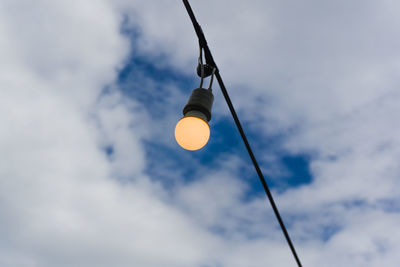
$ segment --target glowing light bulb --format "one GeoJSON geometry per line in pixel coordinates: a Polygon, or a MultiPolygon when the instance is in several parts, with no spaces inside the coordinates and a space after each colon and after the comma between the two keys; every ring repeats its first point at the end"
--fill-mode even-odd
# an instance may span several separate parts
{"type": "Polygon", "coordinates": [[[206,145],[210,136],[210,128],[208,123],[211,119],[211,110],[214,98],[211,89],[198,88],[193,90],[189,99],[183,110],[184,117],[178,122],[175,128],[175,138],[178,144],[183,148],[191,151],[200,149],[206,145]]]}
{"type": "Polygon", "coordinates": [[[178,144],[183,148],[191,151],[200,149],[205,146],[209,139],[210,135],[210,128],[207,122],[199,117],[191,116],[186,116],[179,120],[175,128],[175,138],[178,144]]]}

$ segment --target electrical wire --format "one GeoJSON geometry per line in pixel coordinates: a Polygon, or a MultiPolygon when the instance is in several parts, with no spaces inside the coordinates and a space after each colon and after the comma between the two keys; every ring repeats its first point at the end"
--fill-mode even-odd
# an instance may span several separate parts
{"type": "Polygon", "coordinates": [[[199,88],[202,88],[203,83],[204,79],[204,70],[203,57],[202,53],[203,49],[201,46],[200,41],[199,43],[199,55],[198,64],[200,65],[201,71],[201,78],[199,88]]]}
{"type": "Polygon", "coordinates": [[[206,63],[213,67],[214,67],[214,72],[230,111],[240,134],[247,150],[253,164],[261,182],[265,192],[280,226],[281,229],[289,246],[293,256],[298,266],[299,267],[303,267],[300,260],[283,221],[267,183],[255,157],[240,122],[225,86],[216,64],[215,63],[202,30],[195,17],[188,0],[183,0],[184,5],[193,24],[195,30],[198,37],[201,48],[203,48],[205,53],[206,63]]]}
{"type": "Polygon", "coordinates": [[[214,76],[216,69],[214,66],[211,76],[208,90],[212,92],[212,87],[214,76]]]}

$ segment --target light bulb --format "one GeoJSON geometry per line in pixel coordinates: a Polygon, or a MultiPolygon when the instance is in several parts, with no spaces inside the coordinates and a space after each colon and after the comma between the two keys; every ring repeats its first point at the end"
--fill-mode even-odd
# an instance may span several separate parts
{"type": "Polygon", "coordinates": [[[175,138],[178,144],[183,148],[189,150],[198,150],[205,146],[210,136],[210,128],[208,124],[211,118],[211,110],[214,98],[214,97],[210,89],[198,88],[193,90],[189,99],[183,110],[184,117],[178,122],[175,128],[175,138]]]}
{"type": "Polygon", "coordinates": [[[178,144],[183,148],[189,150],[196,150],[200,149],[205,146],[209,139],[210,135],[210,128],[207,122],[199,117],[191,116],[186,116],[179,120],[175,128],[175,138],[178,144]]]}

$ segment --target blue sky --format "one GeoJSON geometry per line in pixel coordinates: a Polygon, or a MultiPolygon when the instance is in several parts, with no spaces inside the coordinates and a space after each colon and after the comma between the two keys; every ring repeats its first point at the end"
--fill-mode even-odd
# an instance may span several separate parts
{"type": "MultiPolygon", "coordinates": [[[[200,83],[195,71],[198,53],[197,38],[181,1],[72,0],[63,2],[6,0],[0,3],[0,145],[2,152],[0,165],[0,267],[134,266],[149,267],[226,267],[296,266],[294,262],[229,112],[218,86],[214,83],[214,102],[210,141],[202,150],[191,152],[181,149],[174,140],[174,127],[191,92],[200,83]]],[[[205,0],[191,2],[256,156],[266,177],[304,266],[398,266],[400,244],[399,222],[400,128],[398,124],[399,105],[400,33],[399,4],[393,1],[344,1],[326,2],[307,0],[300,3],[289,1],[218,1],[205,0]]]]}
{"type": "MultiPolygon", "coordinates": [[[[145,141],[145,147],[148,166],[148,172],[152,178],[159,179],[167,185],[169,181],[159,172],[159,165],[175,166],[181,168],[183,172],[188,173],[193,172],[198,164],[213,167],[218,160],[226,154],[235,154],[243,161],[240,172],[241,178],[252,186],[249,194],[256,194],[263,191],[259,178],[251,165],[250,159],[239,134],[230,115],[218,116],[212,120],[212,136],[206,148],[195,152],[182,151],[179,146],[167,147],[156,139],[145,141]],[[191,158],[187,159],[187,153],[191,153],[195,160],[191,158]]],[[[125,96],[140,101],[151,116],[156,120],[165,120],[165,114],[176,111],[167,99],[170,91],[162,84],[173,84],[181,91],[182,95],[190,95],[191,89],[198,88],[200,79],[194,73],[196,64],[193,68],[193,75],[183,75],[175,71],[169,66],[159,68],[145,58],[132,56],[118,74],[118,84],[125,96]],[[160,86],[149,91],[145,84],[140,84],[140,75],[149,77],[160,86]]],[[[274,164],[275,169],[280,168],[279,172],[274,173],[268,178],[271,187],[281,190],[311,182],[311,175],[309,171],[309,155],[292,155],[284,150],[281,144],[284,133],[277,135],[265,135],[250,128],[246,130],[257,152],[261,154],[266,150],[266,154],[274,153],[278,157],[273,163],[260,161],[261,167],[267,170],[272,168],[268,165],[274,164]]],[[[217,82],[214,86],[214,94],[220,94],[217,82]]],[[[180,105],[182,110],[186,102],[173,103],[175,107],[180,105]]],[[[227,108],[225,101],[220,101],[217,105],[227,108]]],[[[178,119],[183,114],[180,109],[176,115],[178,119]]],[[[188,180],[192,177],[188,175],[181,178],[188,180]]],[[[167,135],[172,136],[174,131],[168,131],[167,135]]],[[[134,40],[138,37],[134,35],[129,37],[134,40]]],[[[208,84],[208,79],[204,82],[208,84]]]]}

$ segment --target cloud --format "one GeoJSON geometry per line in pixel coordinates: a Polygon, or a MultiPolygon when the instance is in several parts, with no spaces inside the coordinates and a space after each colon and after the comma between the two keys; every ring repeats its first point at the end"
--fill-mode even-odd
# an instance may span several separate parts
{"type": "MultiPolygon", "coordinates": [[[[265,132],[258,137],[267,139],[269,135],[283,135],[282,149],[291,154],[309,154],[311,159],[310,165],[313,179],[311,184],[290,189],[277,198],[285,214],[289,218],[293,228],[299,227],[293,236],[302,236],[307,230],[306,225],[310,224],[316,228],[307,235],[307,239],[320,242],[303,251],[304,257],[317,266],[324,266],[322,256],[318,256],[318,246],[325,246],[329,255],[340,254],[343,261],[335,265],[377,266],[377,261],[367,259],[383,257],[390,267],[397,262],[393,255],[385,254],[377,247],[331,251],[330,238],[337,244],[336,249],[347,242],[338,236],[350,235],[352,230],[360,227],[356,240],[363,234],[372,243],[375,237],[374,227],[384,221],[391,221],[398,215],[386,212],[378,204],[384,199],[397,199],[397,192],[399,171],[397,165],[399,151],[396,118],[399,96],[397,92],[398,52],[398,17],[393,13],[398,5],[390,1],[377,2],[369,1],[323,3],[315,1],[308,1],[297,4],[286,1],[255,1],[251,3],[227,2],[216,2],[192,3],[232,97],[245,124],[257,132],[265,132]],[[367,212],[362,218],[369,222],[365,228],[357,218],[360,210],[367,212]],[[349,203],[362,203],[375,209],[364,210],[364,205],[349,205],[349,203]],[[343,222],[335,220],[335,216],[349,219],[343,222]],[[321,220],[321,224],[311,223],[321,220]]],[[[170,20],[168,24],[160,23],[166,15],[175,12],[175,4],[158,9],[154,8],[141,14],[141,20],[136,20],[136,27],[142,28],[143,40],[151,39],[156,48],[149,53],[160,54],[160,48],[167,55],[172,65],[186,71],[187,60],[179,58],[187,54],[187,31],[181,28],[180,11],[176,11],[180,19],[170,20]],[[174,29],[181,29],[178,35],[158,35],[158,31],[171,33],[174,29]]],[[[223,99],[217,99],[214,111],[218,114],[227,114],[227,110],[217,106],[223,99]]],[[[332,265],[338,262],[331,258],[332,265]]],[[[195,51],[191,53],[195,61],[195,51]]],[[[300,244],[304,250],[306,243],[300,244]]]]}
{"type": "Polygon", "coordinates": [[[0,196],[1,226],[1,266],[183,266],[192,265],[204,258],[203,243],[213,244],[213,238],[194,224],[178,210],[161,201],[164,192],[157,184],[153,185],[143,172],[145,162],[143,149],[139,141],[143,132],[137,122],[141,113],[134,101],[124,100],[113,85],[117,70],[128,53],[128,42],[119,32],[122,17],[106,1],[81,3],[77,1],[66,4],[41,1],[32,5],[28,2],[23,3],[3,2],[1,39],[6,41],[1,53],[3,59],[1,65],[1,115],[2,129],[0,133],[2,157],[1,162],[0,196]],[[113,146],[111,158],[104,152],[104,146],[113,146]],[[132,179],[132,184],[123,184],[120,179],[132,179]]]}
{"type": "MultiPolygon", "coordinates": [[[[0,122],[0,145],[2,153],[0,166],[0,266],[7,266],[266,266],[293,266],[294,262],[264,197],[252,189],[252,183],[242,176],[247,163],[242,163],[243,150],[215,150],[218,156],[211,157],[212,151],[189,154],[174,148],[171,132],[187,93],[178,86],[186,85],[196,63],[197,49],[192,27],[181,3],[176,1],[154,3],[139,1],[71,1],[63,3],[41,0],[34,3],[27,1],[6,1],[0,4],[0,122]],[[121,70],[132,64],[128,79],[120,81],[121,70]],[[160,78],[153,70],[171,73],[172,79],[160,78]],[[135,61],[140,59],[150,63],[153,73],[135,61]],[[158,100],[152,102],[144,97],[145,92],[158,100]]],[[[310,0],[299,4],[286,1],[220,2],[193,2],[193,7],[209,39],[209,43],[246,129],[252,134],[257,154],[268,145],[262,141],[279,137],[273,148],[289,155],[308,155],[312,181],[308,184],[290,187],[275,196],[304,264],[310,266],[396,266],[399,245],[396,224],[398,220],[399,132],[397,121],[399,95],[396,91],[399,53],[397,4],[390,1],[367,1],[324,3],[310,0]]],[[[228,114],[220,94],[216,89],[213,124],[224,122],[228,114]]],[[[276,155],[265,153],[263,168],[280,160],[276,155]]]]}

